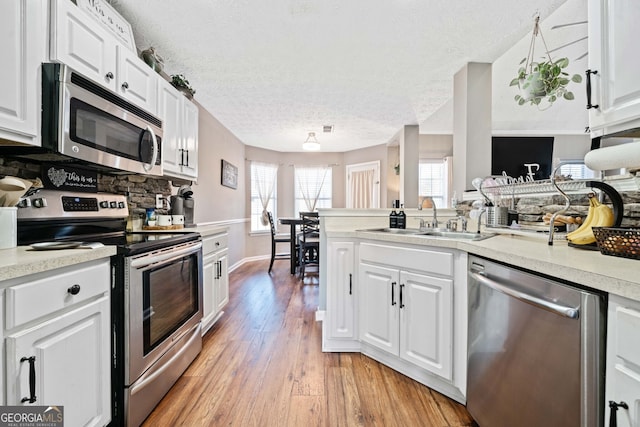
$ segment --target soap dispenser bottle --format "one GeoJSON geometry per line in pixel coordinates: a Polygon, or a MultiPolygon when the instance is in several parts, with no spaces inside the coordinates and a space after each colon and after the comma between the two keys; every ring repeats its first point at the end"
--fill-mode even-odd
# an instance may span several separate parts
{"type": "Polygon", "coordinates": [[[396,205],[395,201],[392,204],[392,212],[390,213],[389,220],[389,227],[392,228],[398,228],[398,213],[395,211],[396,205]]]}
{"type": "Polygon", "coordinates": [[[401,205],[400,210],[397,216],[397,227],[401,229],[405,229],[406,227],[406,215],[403,210],[403,205],[401,205]]]}

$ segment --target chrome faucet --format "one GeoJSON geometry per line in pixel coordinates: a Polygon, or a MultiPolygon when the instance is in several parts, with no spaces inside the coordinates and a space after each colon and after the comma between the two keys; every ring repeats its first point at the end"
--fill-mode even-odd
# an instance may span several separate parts
{"type": "Polygon", "coordinates": [[[433,218],[431,223],[431,227],[434,228],[438,228],[437,210],[435,202],[432,197],[428,196],[425,196],[419,204],[419,210],[423,209],[422,208],[422,204],[423,204],[425,200],[430,200],[433,212],[433,218]]]}
{"type": "Polygon", "coordinates": [[[467,232],[467,220],[465,215],[463,214],[459,214],[457,217],[457,219],[459,219],[461,223],[461,231],[465,232],[466,230],[467,232]]]}

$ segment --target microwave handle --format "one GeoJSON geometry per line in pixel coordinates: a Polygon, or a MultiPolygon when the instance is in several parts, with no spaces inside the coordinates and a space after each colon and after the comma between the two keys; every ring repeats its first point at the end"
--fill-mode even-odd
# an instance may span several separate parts
{"type": "Polygon", "coordinates": [[[152,158],[150,164],[143,164],[143,166],[144,170],[148,172],[149,171],[155,166],[157,159],[158,155],[158,151],[157,140],[155,134],[150,126],[146,126],[146,131],[150,133],[152,138],[153,151],[152,158]]]}

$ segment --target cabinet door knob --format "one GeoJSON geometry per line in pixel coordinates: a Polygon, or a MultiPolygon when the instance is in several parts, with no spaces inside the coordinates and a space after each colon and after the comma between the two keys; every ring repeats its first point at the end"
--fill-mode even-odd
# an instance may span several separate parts
{"type": "Polygon", "coordinates": [[[76,295],[80,292],[81,288],[80,285],[76,284],[74,284],[74,285],[68,288],[67,291],[68,293],[72,295],[76,295]]]}
{"type": "Polygon", "coordinates": [[[113,79],[114,77],[113,73],[111,72],[107,72],[107,74],[105,76],[106,79],[109,80],[113,79]]]}
{"type": "Polygon", "coordinates": [[[609,401],[610,413],[610,418],[609,427],[617,427],[617,412],[619,407],[620,407],[627,410],[629,409],[628,405],[624,402],[622,402],[618,403],[613,401],[609,401]]]}
{"type": "Polygon", "coordinates": [[[129,86],[127,82],[124,82],[124,84],[123,82],[121,86],[123,90],[124,88],[125,90],[129,88],[129,86]]]}

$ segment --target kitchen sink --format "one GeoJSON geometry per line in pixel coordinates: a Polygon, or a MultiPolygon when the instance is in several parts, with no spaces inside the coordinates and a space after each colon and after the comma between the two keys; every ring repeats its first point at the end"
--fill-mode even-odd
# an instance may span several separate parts
{"type": "Polygon", "coordinates": [[[431,229],[408,229],[386,228],[379,228],[375,229],[371,229],[359,230],[359,231],[384,233],[402,235],[422,236],[434,238],[439,238],[452,240],[480,241],[495,236],[495,233],[481,233],[466,231],[455,231],[437,228],[431,229]]]}

